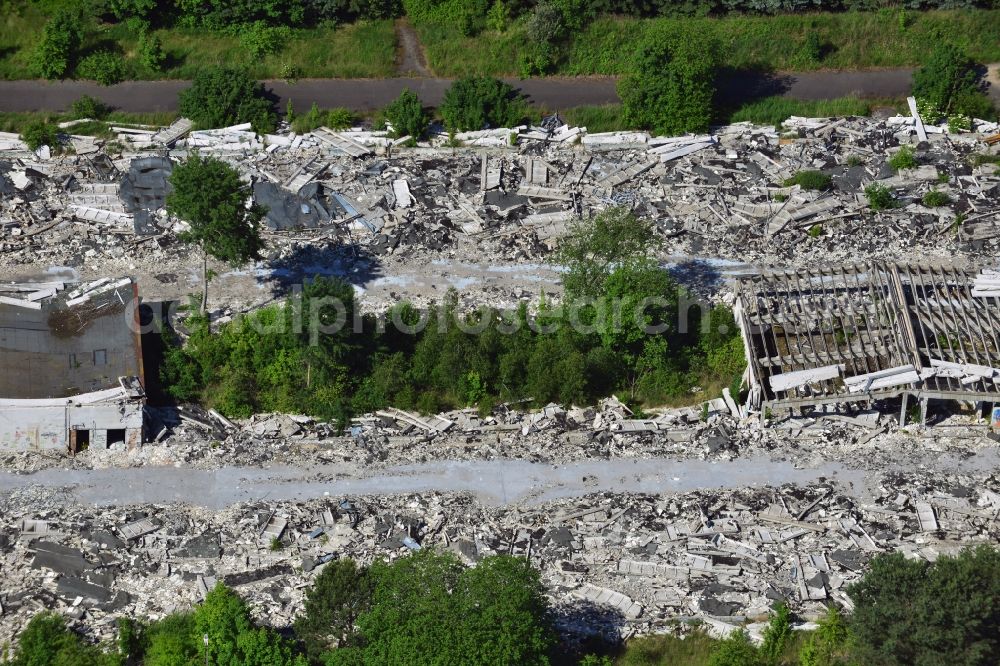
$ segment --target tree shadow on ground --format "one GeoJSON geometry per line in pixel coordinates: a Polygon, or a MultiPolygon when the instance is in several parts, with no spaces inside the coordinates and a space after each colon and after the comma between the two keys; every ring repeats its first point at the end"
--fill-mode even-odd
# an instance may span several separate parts
{"type": "Polygon", "coordinates": [[[329,243],[325,245],[299,245],[290,252],[274,259],[263,262],[257,273],[257,282],[271,291],[273,298],[278,299],[288,297],[296,285],[301,285],[317,277],[337,277],[357,288],[362,288],[384,275],[380,259],[366,247],[350,244],[329,243]]]}
{"type": "Polygon", "coordinates": [[[698,259],[689,259],[669,267],[668,271],[677,283],[695,293],[713,293],[723,286],[723,277],[718,266],[714,263],[698,259]]]}
{"type": "Polygon", "coordinates": [[[717,72],[715,102],[717,121],[725,123],[730,115],[741,106],[755,102],[768,97],[782,95],[790,89],[792,81],[791,75],[781,74],[770,70],[726,67],[721,67],[717,72]]]}
{"type": "Polygon", "coordinates": [[[627,621],[617,608],[596,604],[588,600],[577,599],[558,605],[553,611],[554,623],[561,640],[556,656],[553,661],[554,666],[567,666],[577,664],[579,659],[588,654],[613,654],[615,648],[622,643],[622,633],[627,621]]]}

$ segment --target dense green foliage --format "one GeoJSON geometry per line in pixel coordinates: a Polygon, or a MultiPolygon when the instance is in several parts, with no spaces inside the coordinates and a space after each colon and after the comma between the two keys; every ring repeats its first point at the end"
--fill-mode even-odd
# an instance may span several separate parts
{"type": "Polygon", "coordinates": [[[360,642],[354,628],[360,615],[370,610],[374,590],[375,580],[367,569],[358,567],[353,560],[345,559],[328,563],[314,581],[306,596],[303,612],[295,621],[295,632],[307,655],[312,661],[318,661],[323,653],[345,646],[355,646],[360,642]]]}
{"type": "Polygon", "coordinates": [[[961,664],[968,666],[995,664],[1000,650],[1000,552],[988,545],[964,550],[957,557],[943,556],[932,563],[921,559],[908,559],[901,553],[880,555],[871,562],[871,567],[862,580],[847,589],[856,606],[850,624],[861,663],[875,663],[893,666],[908,664],[961,664]]]}
{"type": "Polygon", "coordinates": [[[105,118],[110,113],[110,108],[101,101],[91,96],[85,95],[72,102],[69,112],[74,119],[85,119],[100,120],[105,118]]]}
{"type": "Polygon", "coordinates": [[[488,127],[513,127],[525,116],[525,108],[522,100],[511,86],[497,79],[486,77],[467,77],[455,81],[446,92],[439,111],[445,124],[450,130],[461,131],[474,131],[488,127]]]}
{"type": "Polygon", "coordinates": [[[914,73],[912,93],[921,101],[921,112],[926,122],[936,122],[942,118],[957,114],[984,117],[992,115],[990,102],[983,92],[985,68],[971,60],[961,48],[950,43],[938,43],[922,66],[914,73]]]}
{"type": "Polygon", "coordinates": [[[404,304],[391,311],[382,331],[372,317],[356,317],[353,289],[339,280],[315,279],[285,305],[268,307],[222,326],[214,335],[203,318],[188,319],[188,344],[168,350],[164,380],[173,396],[183,400],[202,399],[232,416],[246,416],[256,411],[304,412],[331,419],[391,406],[428,412],[470,404],[488,412],[497,401],[532,399],[534,403],[588,403],[617,391],[626,398],[652,404],[687,397],[695,384],[717,392],[740,376],[744,368],[743,348],[731,312],[723,307],[679,313],[678,299],[683,293],[650,256],[653,235],[648,225],[625,211],[614,209],[575,226],[558,255],[565,266],[566,302],[558,308],[542,302],[533,317],[524,306],[516,312],[481,311],[463,315],[458,311],[457,294],[449,293],[443,302],[423,314],[404,304]],[[347,324],[335,332],[319,333],[310,324],[313,316],[332,323],[338,316],[347,324]]]}
{"type": "Polygon", "coordinates": [[[111,655],[106,654],[98,647],[87,645],[82,638],[67,627],[65,619],[56,613],[43,612],[34,617],[19,635],[19,645],[10,662],[10,666],[114,666],[116,662],[111,655]]]}
{"type": "Polygon", "coordinates": [[[44,120],[39,119],[28,124],[21,133],[20,137],[27,145],[32,150],[36,150],[45,144],[54,150],[58,150],[60,144],[58,136],[59,134],[59,129],[57,125],[44,120]]]}
{"type": "Polygon", "coordinates": [[[81,59],[75,70],[77,78],[94,80],[102,85],[112,85],[126,79],[126,64],[123,56],[109,50],[99,50],[88,55],[81,59]]]}
{"type": "MultiPolygon", "coordinates": [[[[638,45],[652,41],[671,41],[676,34],[686,33],[695,44],[711,44],[719,66],[727,70],[794,70],[910,66],[922,63],[930,45],[940,42],[942,34],[958,41],[970,56],[983,63],[1000,61],[1000,14],[998,10],[906,12],[906,29],[900,28],[900,11],[887,9],[870,12],[822,12],[773,16],[726,15],[717,17],[629,18],[600,16],[543,53],[551,59],[546,73],[573,75],[621,75],[636,72],[638,45]],[[820,43],[819,59],[808,47],[811,42],[820,43]]],[[[519,12],[504,32],[486,31],[467,37],[452,23],[439,21],[415,22],[432,71],[445,77],[484,74],[513,76],[525,74],[525,62],[538,54],[540,45],[529,36],[530,16],[519,12]]]]}
{"type": "Polygon", "coordinates": [[[358,617],[360,646],[343,648],[328,654],[325,664],[375,664],[398,665],[439,663],[476,665],[505,664],[548,665],[548,652],[556,642],[539,573],[521,558],[498,556],[486,558],[472,568],[464,567],[452,553],[441,554],[425,549],[389,564],[375,562],[370,573],[376,582],[370,608],[358,617]]]}
{"type": "Polygon", "coordinates": [[[782,184],[786,187],[797,185],[806,190],[824,190],[829,189],[832,183],[832,177],[819,171],[811,170],[798,171],[794,176],[785,180],[782,184]]]}
{"type": "Polygon", "coordinates": [[[56,79],[64,77],[74,63],[83,35],[80,16],[75,12],[62,8],[54,14],[45,25],[33,55],[34,66],[40,75],[48,79],[56,79]]]}
{"type": "Polygon", "coordinates": [[[388,105],[384,110],[384,115],[392,126],[394,135],[398,137],[409,136],[416,140],[420,138],[424,132],[429,121],[429,116],[424,109],[420,100],[416,93],[409,89],[405,89],[398,98],[388,105]]]}
{"type": "Polygon", "coordinates": [[[277,118],[272,104],[265,96],[263,86],[248,75],[245,70],[226,67],[211,67],[200,71],[189,87],[179,94],[179,109],[181,114],[191,119],[201,127],[206,128],[222,127],[250,121],[255,130],[261,133],[273,131],[277,118]]]}
{"type": "Polygon", "coordinates": [[[715,78],[714,49],[713,45],[695,41],[690,33],[683,31],[670,40],[651,40],[640,45],[634,71],[619,82],[618,92],[622,102],[625,122],[637,127],[649,129],[657,133],[673,135],[707,130],[712,119],[715,78]]]}
{"type": "Polygon", "coordinates": [[[196,153],[174,167],[170,177],[172,191],[167,195],[166,204],[167,212],[189,223],[189,229],[178,235],[179,240],[197,246],[202,253],[204,288],[202,306],[203,313],[207,306],[208,284],[207,257],[211,256],[236,267],[259,258],[263,245],[258,224],[267,212],[257,204],[247,207],[246,203],[250,196],[250,189],[233,167],[215,158],[203,158],[196,153]]]}

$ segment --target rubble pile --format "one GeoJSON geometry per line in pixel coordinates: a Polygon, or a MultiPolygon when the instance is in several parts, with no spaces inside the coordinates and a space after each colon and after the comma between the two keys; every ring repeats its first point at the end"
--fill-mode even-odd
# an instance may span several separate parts
{"type": "Polygon", "coordinates": [[[860,576],[872,555],[891,550],[930,560],[969,544],[995,540],[1000,504],[996,477],[890,472],[865,491],[840,488],[833,482],[816,486],[704,491],[677,495],[595,495],[534,505],[484,506],[470,496],[434,493],[385,497],[328,498],[302,503],[256,501],[235,505],[217,513],[182,504],[86,508],[41,489],[17,490],[0,499],[7,520],[0,536],[0,570],[4,579],[0,596],[0,642],[8,639],[39,609],[56,608],[85,623],[87,630],[108,638],[114,632],[114,615],[156,618],[196,603],[216,581],[223,581],[245,596],[263,622],[286,626],[301,608],[303,593],[324,562],[346,556],[365,563],[427,547],[450,550],[470,565],[490,554],[504,553],[525,557],[540,569],[565,632],[605,630],[624,634],[662,630],[678,618],[701,618],[723,630],[766,614],[773,601],[783,599],[804,616],[818,615],[829,601],[851,608],[844,589],[860,576]]]}
{"type": "Polygon", "coordinates": [[[7,264],[45,263],[96,268],[111,263],[161,267],[183,261],[188,254],[173,237],[184,225],[168,218],[162,207],[171,159],[182,159],[192,149],[228,160],[253,182],[254,196],[268,207],[267,228],[271,263],[292,257],[306,246],[353,246],[378,257],[399,256],[417,261],[443,255],[483,261],[525,261],[546,255],[571,221],[613,205],[626,205],[655,222],[664,239],[663,258],[683,256],[801,265],[816,262],[897,257],[901,251],[919,255],[995,255],[1000,237],[1000,177],[994,164],[972,165],[968,156],[998,150],[986,142],[997,130],[996,124],[977,122],[974,132],[957,134],[921,125],[922,141],[914,119],[909,117],[804,119],[792,117],[779,130],[743,123],[718,128],[708,135],[664,138],[641,133],[587,134],[585,129],[556,125],[495,130],[457,135],[461,147],[443,147],[440,135],[414,148],[403,148],[383,132],[318,130],[299,136],[287,132],[259,137],[247,125],[193,133],[184,119],[163,130],[119,130],[120,153],[108,154],[103,148],[59,156],[29,152],[14,139],[0,145],[0,224],[0,253],[7,264]],[[874,181],[892,189],[897,206],[876,213],[868,208],[862,189],[874,181]],[[783,182],[803,170],[818,170],[832,177],[832,190],[810,191],[783,182]],[[913,146],[920,167],[895,173],[887,161],[902,146],[913,146]],[[920,199],[933,188],[950,196],[952,204],[930,209],[920,199]]]}

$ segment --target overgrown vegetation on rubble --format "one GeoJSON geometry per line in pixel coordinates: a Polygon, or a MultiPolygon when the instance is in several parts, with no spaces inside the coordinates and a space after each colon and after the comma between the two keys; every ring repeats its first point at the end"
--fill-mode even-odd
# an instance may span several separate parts
{"type": "Polygon", "coordinates": [[[211,330],[207,318],[193,315],[184,323],[191,333],[185,345],[168,347],[163,380],[176,399],[204,401],[232,417],[263,411],[301,412],[335,420],[389,406],[428,412],[475,404],[486,413],[497,403],[511,401],[591,403],[612,393],[638,403],[682,402],[706,396],[691,391],[696,385],[715,393],[739,380],[744,367],[743,349],[731,311],[721,305],[713,308],[686,307],[690,298],[652,258],[657,238],[650,225],[623,209],[611,209],[576,226],[564,242],[557,258],[565,267],[566,300],[560,306],[541,300],[534,315],[524,306],[513,312],[482,311],[461,313],[455,291],[426,313],[403,304],[391,311],[382,331],[372,316],[357,316],[353,288],[339,280],[316,278],[286,304],[268,307],[211,330]]]}
{"type": "Polygon", "coordinates": [[[866,663],[893,666],[954,663],[969,666],[992,666],[1000,646],[1000,550],[983,544],[930,562],[896,553],[876,555],[863,578],[846,589],[856,608],[847,618],[831,605],[814,631],[791,631],[793,617],[784,603],[775,604],[761,643],[755,646],[741,627],[724,639],[711,638],[697,625],[684,638],[667,634],[632,638],[624,646],[593,644],[588,655],[572,654],[559,640],[539,572],[523,558],[504,555],[486,557],[473,567],[463,565],[454,554],[426,548],[388,563],[377,561],[367,568],[347,559],[328,562],[314,579],[290,635],[256,623],[245,600],[219,582],[193,610],[176,612],[152,623],[130,618],[118,618],[118,639],[115,645],[91,645],[68,627],[64,617],[48,611],[35,616],[19,635],[9,666],[169,666],[206,663],[246,666],[345,666],[359,664],[577,664],[584,666],[843,666],[866,663]]]}

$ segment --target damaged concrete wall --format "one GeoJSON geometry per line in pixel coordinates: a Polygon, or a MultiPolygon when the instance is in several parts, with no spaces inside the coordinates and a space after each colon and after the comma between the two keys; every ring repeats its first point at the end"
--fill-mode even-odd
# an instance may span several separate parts
{"type": "Polygon", "coordinates": [[[127,402],[91,405],[59,405],[55,404],[36,406],[12,404],[20,401],[0,401],[0,450],[7,451],[32,450],[66,450],[69,445],[69,432],[73,429],[89,431],[90,442],[93,447],[101,441],[107,442],[107,430],[125,430],[125,443],[130,449],[139,444],[143,418],[141,402],[127,402]]]}

